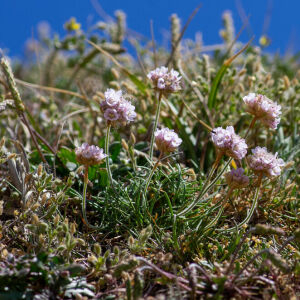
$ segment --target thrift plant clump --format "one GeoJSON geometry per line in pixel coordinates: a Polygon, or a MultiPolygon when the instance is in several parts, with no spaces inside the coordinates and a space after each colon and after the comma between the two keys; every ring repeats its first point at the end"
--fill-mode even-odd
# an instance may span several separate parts
{"type": "Polygon", "coordinates": [[[144,38],[127,28],[125,12],[118,11],[107,21],[97,20],[86,33],[74,17],[65,23],[65,37],[58,37],[45,22],[37,27],[38,39],[28,41],[24,63],[11,60],[1,50],[0,73],[0,264],[0,299],[294,299],[300,294],[300,231],[299,224],[300,204],[297,191],[299,183],[299,144],[300,70],[298,57],[283,57],[269,54],[262,44],[236,42],[234,24],[230,12],[224,12],[221,34],[223,41],[221,45],[204,45],[198,40],[186,40],[182,38],[185,28],[176,14],[172,15],[170,26],[170,51],[161,46],[153,39],[144,38]],[[136,48],[137,56],[126,50],[128,40],[136,48]]]}

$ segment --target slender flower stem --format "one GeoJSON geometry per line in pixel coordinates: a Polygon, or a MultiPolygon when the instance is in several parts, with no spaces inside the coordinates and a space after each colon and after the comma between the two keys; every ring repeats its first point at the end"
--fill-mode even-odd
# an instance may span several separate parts
{"type": "Polygon", "coordinates": [[[258,179],[259,183],[256,189],[254,197],[251,208],[247,214],[246,218],[240,223],[236,226],[228,229],[223,230],[221,229],[217,231],[228,232],[233,232],[237,229],[241,228],[243,225],[248,224],[248,223],[253,215],[254,212],[257,206],[258,199],[261,182],[262,177],[261,175],[258,179]]]}
{"type": "Polygon", "coordinates": [[[191,202],[186,208],[177,214],[177,216],[182,216],[186,214],[194,208],[197,204],[203,197],[216,183],[224,173],[231,162],[232,160],[232,158],[230,158],[224,167],[219,174],[218,173],[214,179],[213,179],[211,183],[210,183],[206,181],[202,190],[196,199],[191,202]]]}
{"type": "Polygon", "coordinates": [[[244,139],[246,139],[250,131],[254,126],[257,119],[258,118],[254,117],[251,122],[245,135],[244,139]]]}
{"type": "Polygon", "coordinates": [[[156,132],[159,117],[161,104],[162,94],[160,91],[158,97],[158,101],[157,108],[155,118],[153,129],[151,137],[150,147],[149,154],[150,159],[152,162],[153,155],[153,151],[155,136],[155,130],[156,132]]]}
{"type": "Polygon", "coordinates": [[[163,155],[163,153],[160,153],[160,155],[157,161],[154,165],[147,179],[144,190],[142,196],[142,206],[146,205],[145,204],[145,201],[148,188],[154,173],[160,162],[163,155]]]}
{"type": "Polygon", "coordinates": [[[222,153],[224,152],[218,152],[215,162],[214,162],[212,167],[203,186],[203,191],[206,188],[210,181],[213,175],[217,169],[220,161],[222,158],[224,154],[222,153]]]}
{"type": "Polygon", "coordinates": [[[94,229],[100,229],[100,226],[95,226],[90,224],[87,219],[86,212],[86,196],[88,181],[88,165],[84,166],[84,184],[83,189],[82,206],[82,213],[84,221],[87,227],[94,229]]]}
{"type": "Polygon", "coordinates": [[[106,166],[108,174],[109,180],[109,185],[112,185],[113,187],[113,180],[111,171],[110,167],[109,158],[109,138],[111,126],[112,125],[108,123],[107,127],[105,143],[105,152],[107,156],[106,157],[106,166]]]}
{"type": "Polygon", "coordinates": [[[205,227],[204,231],[205,231],[212,227],[217,223],[221,216],[224,210],[224,206],[226,202],[229,198],[231,195],[233,191],[233,188],[230,188],[227,193],[226,197],[225,198],[221,203],[221,208],[220,208],[218,213],[216,217],[205,227]]]}

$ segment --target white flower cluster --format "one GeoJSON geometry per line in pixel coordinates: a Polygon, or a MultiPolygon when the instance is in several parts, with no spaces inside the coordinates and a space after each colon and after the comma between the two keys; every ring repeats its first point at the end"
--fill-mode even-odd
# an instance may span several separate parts
{"type": "Polygon", "coordinates": [[[249,155],[247,158],[250,168],[256,173],[268,176],[268,177],[279,176],[281,172],[281,168],[285,165],[284,161],[280,158],[277,157],[277,152],[275,155],[271,153],[269,153],[265,147],[259,147],[259,146],[253,149],[252,150],[252,155],[249,155]]]}
{"type": "Polygon", "coordinates": [[[227,155],[232,158],[240,160],[245,157],[247,153],[247,149],[248,147],[244,139],[239,136],[235,134],[233,126],[227,126],[226,130],[221,127],[216,128],[212,130],[211,135],[212,141],[216,148],[222,153],[227,155]]]}
{"type": "Polygon", "coordinates": [[[77,161],[81,164],[87,166],[96,165],[102,163],[102,162],[107,156],[108,155],[104,154],[103,149],[93,145],[90,146],[88,143],[83,143],[81,146],[76,148],[75,151],[77,161]]]}
{"type": "Polygon", "coordinates": [[[243,98],[243,100],[247,107],[247,111],[251,114],[253,115],[264,124],[264,125],[273,129],[276,129],[280,121],[281,110],[281,106],[271,100],[265,96],[260,94],[251,93],[249,94],[243,98]]]}
{"type": "Polygon", "coordinates": [[[153,84],[155,89],[167,95],[178,91],[181,89],[180,80],[181,82],[181,77],[178,72],[172,69],[169,71],[167,67],[162,66],[148,73],[147,77],[151,80],[153,84]]]}
{"type": "Polygon", "coordinates": [[[116,91],[113,89],[108,89],[105,93],[105,99],[100,105],[101,109],[104,114],[104,118],[108,121],[115,124],[117,122],[122,123],[120,124],[126,123],[124,124],[131,122],[136,118],[135,107],[128,101],[123,97],[122,92],[123,91],[116,91]]]}
{"type": "Polygon", "coordinates": [[[177,133],[173,132],[175,131],[168,128],[164,128],[156,130],[155,135],[155,142],[157,147],[160,152],[165,153],[174,152],[179,146],[182,142],[182,139],[178,137],[177,133]]]}

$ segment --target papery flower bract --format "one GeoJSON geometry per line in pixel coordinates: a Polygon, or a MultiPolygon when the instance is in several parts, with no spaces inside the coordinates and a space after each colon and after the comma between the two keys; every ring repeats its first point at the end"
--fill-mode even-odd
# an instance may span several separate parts
{"type": "Polygon", "coordinates": [[[247,111],[251,114],[253,115],[264,124],[264,125],[273,129],[276,129],[280,121],[281,110],[281,106],[271,100],[265,96],[260,94],[251,93],[249,94],[243,98],[243,100],[247,107],[247,111]]]}
{"type": "Polygon", "coordinates": [[[182,139],[178,137],[177,133],[173,132],[175,131],[168,128],[163,128],[161,129],[157,129],[155,132],[155,142],[157,147],[159,151],[163,153],[167,153],[175,151],[179,146],[182,142],[182,139]]]}
{"type": "Polygon", "coordinates": [[[84,143],[79,147],[75,148],[76,160],[81,164],[87,166],[96,165],[102,163],[102,162],[107,156],[103,151],[103,149],[93,145],[90,146],[88,143],[84,143]]]}
{"type": "Polygon", "coordinates": [[[105,93],[105,100],[100,103],[100,108],[103,113],[106,120],[113,124],[120,123],[128,123],[132,122],[136,118],[135,107],[127,100],[122,96],[122,91],[116,91],[113,89],[108,89],[105,93]]]}
{"type": "Polygon", "coordinates": [[[226,182],[230,188],[235,189],[243,188],[249,185],[249,177],[245,175],[244,174],[244,170],[243,168],[239,168],[237,169],[233,169],[229,172],[224,174],[226,181],[226,182]]]}
{"type": "Polygon", "coordinates": [[[172,69],[169,72],[167,67],[162,66],[148,73],[147,77],[151,80],[153,84],[155,89],[165,94],[168,94],[176,92],[180,90],[181,89],[180,80],[181,82],[181,77],[178,72],[172,69]]]}
{"type": "Polygon", "coordinates": [[[269,153],[265,147],[261,147],[257,146],[256,148],[252,149],[252,155],[247,156],[247,159],[249,166],[256,174],[260,174],[265,175],[269,177],[278,176],[280,175],[282,167],[284,167],[285,163],[282,159],[277,157],[277,152],[275,155],[271,153],[269,153]]]}
{"type": "Polygon", "coordinates": [[[241,160],[246,155],[248,146],[247,145],[244,139],[239,136],[235,134],[233,126],[227,126],[225,130],[221,127],[216,128],[212,130],[211,135],[212,141],[217,149],[222,153],[227,155],[235,159],[237,159],[241,160]]]}

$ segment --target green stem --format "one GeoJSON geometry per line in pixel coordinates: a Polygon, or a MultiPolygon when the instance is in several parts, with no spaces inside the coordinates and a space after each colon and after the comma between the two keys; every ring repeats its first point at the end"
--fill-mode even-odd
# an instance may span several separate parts
{"type": "Polygon", "coordinates": [[[155,130],[156,132],[159,117],[161,104],[162,94],[160,91],[158,98],[158,103],[155,118],[153,129],[151,137],[150,147],[149,154],[150,160],[152,161],[153,156],[153,152],[155,136],[155,130]]]}
{"type": "Polygon", "coordinates": [[[203,188],[200,194],[199,195],[191,204],[178,214],[178,216],[181,216],[187,213],[195,207],[196,205],[202,198],[214,185],[220,178],[226,170],[229,164],[231,163],[232,159],[231,157],[219,174],[216,175],[216,176],[210,184],[208,184],[208,182],[205,183],[203,188]]]}
{"type": "Polygon", "coordinates": [[[142,206],[146,205],[145,204],[145,202],[147,191],[149,186],[154,173],[160,162],[161,158],[163,154],[164,153],[160,153],[160,155],[157,161],[153,167],[147,179],[146,183],[142,196],[142,206]]]}
{"type": "Polygon", "coordinates": [[[113,186],[113,180],[111,171],[110,167],[109,158],[109,138],[111,126],[111,124],[108,124],[107,127],[105,143],[105,152],[107,156],[106,157],[106,166],[108,174],[109,181],[109,185],[113,186]]]}
{"type": "Polygon", "coordinates": [[[98,226],[95,226],[90,224],[87,219],[86,210],[86,196],[88,181],[88,165],[86,165],[84,171],[84,184],[83,189],[82,206],[82,212],[83,218],[85,222],[86,226],[92,229],[99,229],[102,227],[98,226]]]}
{"type": "Polygon", "coordinates": [[[173,217],[173,227],[172,225],[173,229],[172,227],[173,231],[173,241],[175,245],[176,250],[179,252],[180,248],[178,243],[177,230],[176,216],[177,218],[176,213],[173,217]]]}
{"type": "Polygon", "coordinates": [[[220,208],[218,213],[216,217],[205,227],[204,231],[205,231],[212,227],[217,223],[221,216],[224,210],[224,205],[229,198],[232,193],[233,189],[231,188],[230,188],[227,193],[226,197],[225,198],[222,202],[221,204],[221,208],[220,208]]]}
{"type": "Polygon", "coordinates": [[[216,159],[211,169],[203,186],[202,190],[205,190],[209,183],[213,175],[217,169],[220,161],[222,158],[224,154],[222,153],[224,152],[218,152],[217,155],[216,159]]]}
{"type": "Polygon", "coordinates": [[[245,219],[240,223],[236,226],[228,229],[222,230],[224,229],[219,229],[218,231],[226,232],[226,233],[230,232],[234,232],[235,230],[240,229],[243,225],[248,224],[257,206],[258,199],[260,187],[260,183],[256,190],[252,204],[252,205],[245,219]]]}

